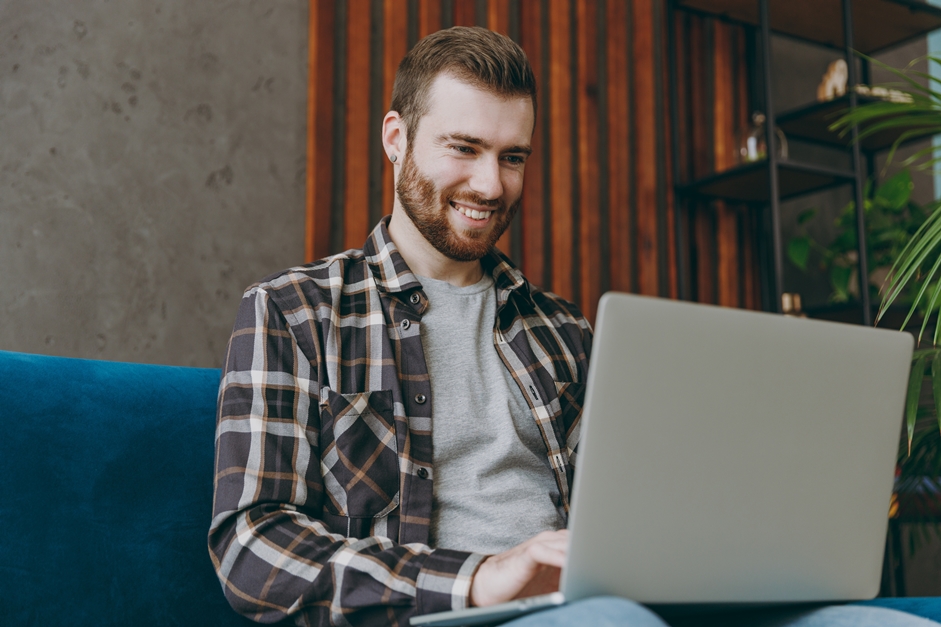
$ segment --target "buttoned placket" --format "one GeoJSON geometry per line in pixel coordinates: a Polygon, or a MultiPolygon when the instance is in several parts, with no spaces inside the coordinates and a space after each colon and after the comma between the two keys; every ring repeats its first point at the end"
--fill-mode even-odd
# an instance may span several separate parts
{"type": "MultiPolygon", "coordinates": [[[[551,403],[550,399],[555,398],[554,389],[551,395],[543,387],[537,377],[532,377],[532,383],[524,384],[515,377],[532,413],[534,421],[539,429],[548,453],[548,462],[554,473],[561,498],[563,499],[564,509],[568,512],[569,500],[569,487],[566,467],[568,462],[564,439],[560,440],[559,435],[552,424],[549,432],[541,426],[539,418],[540,414],[551,415],[550,407],[551,403]]],[[[504,330],[500,328],[501,313],[505,307],[509,306],[510,291],[506,290],[500,297],[493,333],[494,345],[505,367],[512,372],[504,351],[513,351],[505,336],[504,330]]]]}
{"type": "MultiPolygon", "coordinates": [[[[403,511],[411,512],[410,516],[421,518],[431,514],[434,476],[432,462],[431,431],[431,417],[432,405],[430,382],[421,339],[421,318],[428,305],[427,297],[418,289],[410,294],[402,294],[398,299],[402,306],[396,308],[396,331],[401,343],[402,359],[409,361],[404,371],[411,375],[402,378],[400,386],[410,433],[409,470],[405,475],[403,511]]],[[[403,520],[400,530],[400,543],[414,542],[427,543],[429,539],[427,525],[422,536],[417,533],[418,525],[409,525],[403,520]]]]}

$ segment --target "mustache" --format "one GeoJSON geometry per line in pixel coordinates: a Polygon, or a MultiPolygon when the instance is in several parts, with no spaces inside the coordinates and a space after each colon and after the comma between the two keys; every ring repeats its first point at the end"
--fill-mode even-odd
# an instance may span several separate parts
{"type": "Polygon", "coordinates": [[[466,203],[491,208],[495,210],[501,210],[505,208],[504,203],[498,199],[486,199],[479,195],[468,191],[458,192],[450,194],[445,198],[448,203],[453,201],[466,203]]]}

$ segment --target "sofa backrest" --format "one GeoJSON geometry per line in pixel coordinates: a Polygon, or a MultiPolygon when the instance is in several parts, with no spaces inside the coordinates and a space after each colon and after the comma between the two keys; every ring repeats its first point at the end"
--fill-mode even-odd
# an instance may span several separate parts
{"type": "Polygon", "coordinates": [[[205,543],[211,512],[215,413],[219,370],[108,362],[0,352],[0,597],[0,616],[4,625],[210,625],[251,625],[227,606],[205,543]]]}

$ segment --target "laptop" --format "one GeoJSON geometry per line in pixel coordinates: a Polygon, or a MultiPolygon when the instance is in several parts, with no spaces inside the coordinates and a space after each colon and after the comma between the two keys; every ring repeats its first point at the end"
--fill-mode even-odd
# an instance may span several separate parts
{"type": "Polygon", "coordinates": [[[597,595],[614,595],[651,605],[702,606],[840,601],[873,598],[878,592],[900,432],[914,341],[908,333],[609,292],[600,300],[587,385],[569,524],[571,543],[558,592],[490,607],[412,617],[411,625],[435,627],[490,624],[544,608],[597,595]]]}

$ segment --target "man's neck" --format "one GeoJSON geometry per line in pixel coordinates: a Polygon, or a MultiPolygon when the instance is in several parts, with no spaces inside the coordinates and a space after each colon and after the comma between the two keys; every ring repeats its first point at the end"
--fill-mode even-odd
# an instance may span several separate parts
{"type": "Polygon", "coordinates": [[[404,213],[403,209],[396,207],[392,214],[388,227],[388,232],[398,251],[414,274],[421,276],[444,281],[460,287],[476,284],[483,277],[483,269],[480,260],[464,262],[451,259],[442,254],[429,243],[404,213]]]}

